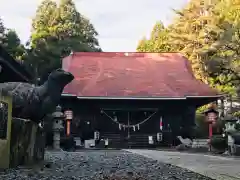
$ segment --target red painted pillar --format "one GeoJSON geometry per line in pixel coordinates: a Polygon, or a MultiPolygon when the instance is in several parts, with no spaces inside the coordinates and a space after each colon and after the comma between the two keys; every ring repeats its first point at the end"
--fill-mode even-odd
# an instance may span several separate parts
{"type": "Polygon", "coordinates": [[[209,129],[209,151],[211,151],[211,139],[213,135],[213,126],[216,122],[218,117],[218,111],[215,109],[217,108],[215,104],[211,104],[208,109],[208,110],[204,112],[204,113],[206,117],[206,122],[208,123],[209,129]]]}
{"type": "Polygon", "coordinates": [[[211,121],[209,124],[209,138],[210,140],[213,134],[213,129],[211,121]]]}
{"type": "Polygon", "coordinates": [[[67,122],[66,125],[66,135],[69,136],[70,136],[71,132],[71,122],[68,118],[66,121],[67,122]]]}
{"type": "Polygon", "coordinates": [[[213,131],[212,122],[209,122],[209,151],[211,151],[211,140],[213,133],[213,131]]]}

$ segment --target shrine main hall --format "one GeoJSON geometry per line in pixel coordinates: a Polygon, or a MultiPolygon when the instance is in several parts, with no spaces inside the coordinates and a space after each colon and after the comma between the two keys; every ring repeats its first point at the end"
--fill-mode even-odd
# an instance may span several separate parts
{"type": "Polygon", "coordinates": [[[93,139],[95,132],[99,133],[98,140],[104,139],[108,139],[109,143],[109,147],[148,147],[150,139],[153,145],[161,145],[173,143],[177,136],[191,137],[193,129],[195,125],[195,117],[196,109],[201,106],[217,100],[219,96],[218,92],[195,78],[189,61],[182,55],[178,53],[125,53],[103,52],[75,52],[63,59],[62,64],[63,69],[72,73],[76,77],[70,84],[66,86],[62,95],[61,104],[64,110],[70,110],[74,113],[70,128],[72,136],[81,138],[82,140],[93,139]],[[161,133],[161,138],[158,137],[161,133]]]}

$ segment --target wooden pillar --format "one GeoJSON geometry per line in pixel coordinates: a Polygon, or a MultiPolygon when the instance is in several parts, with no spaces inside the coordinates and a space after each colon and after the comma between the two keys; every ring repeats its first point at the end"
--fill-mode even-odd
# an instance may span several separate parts
{"type": "Polygon", "coordinates": [[[221,101],[220,108],[221,112],[220,116],[221,118],[224,117],[225,112],[223,111],[225,110],[224,103],[224,98],[221,98],[220,103],[221,101]]]}
{"type": "MultiPolygon", "coordinates": [[[[130,125],[130,112],[128,111],[128,127],[130,125]]],[[[130,128],[129,127],[127,128],[128,130],[128,140],[130,137],[130,128]]]]}
{"type": "Polygon", "coordinates": [[[231,115],[232,111],[232,106],[233,108],[232,99],[232,95],[229,95],[230,108],[229,106],[230,110],[229,114],[230,113],[231,115]]]}

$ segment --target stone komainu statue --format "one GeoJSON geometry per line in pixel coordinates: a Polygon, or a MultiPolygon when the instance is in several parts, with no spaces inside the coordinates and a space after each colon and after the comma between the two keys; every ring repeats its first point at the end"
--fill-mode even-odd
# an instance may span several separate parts
{"type": "Polygon", "coordinates": [[[60,100],[62,92],[65,86],[71,82],[75,78],[72,74],[61,69],[57,69],[50,74],[47,81],[42,85],[37,87],[29,83],[15,82],[8,82],[0,84],[0,92],[4,95],[8,95],[12,96],[13,101],[12,108],[13,106],[12,113],[13,117],[23,118],[26,119],[30,119],[38,124],[44,117],[44,116],[54,111],[60,100]]]}

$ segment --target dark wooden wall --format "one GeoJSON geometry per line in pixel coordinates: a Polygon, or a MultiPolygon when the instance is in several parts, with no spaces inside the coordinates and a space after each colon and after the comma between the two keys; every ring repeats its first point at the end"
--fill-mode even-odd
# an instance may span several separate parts
{"type": "Polygon", "coordinates": [[[195,123],[195,107],[189,107],[185,101],[164,101],[132,102],[115,101],[109,102],[105,101],[85,100],[80,100],[68,98],[62,100],[62,105],[64,109],[69,109],[73,110],[74,118],[72,122],[72,128],[71,128],[73,135],[78,136],[89,138],[93,138],[94,131],[100,131],[100,133],[118,133],[124,135],[128,133],[127,129],[119,129],[119,125],[114,122],[108,117],[103,113],[101,113],[101,109],[113,118],[114,112],[119,122],[124,124],[128,124],[128,111],[130,118],[130,124],[136,124],[142,121],[146,118],[152,113],[156,110],[158,111],[155,115],[146,122],[140,126],[139,131],[136,126],[136,131],[133,130],[133,128],[129,129],[130,134],[144,134],[155,133],[160,132],[160,117],[163,117],[164,131],[168,131],[171,130],[174,136],[182,135],[187,136],[191,136],[191,130],[195,123]],[[155,108],[154,110],[152,109],[148,110],[143,108],[155,108]],[[109,110],[114,109],[116,110],[109,110]]]}

